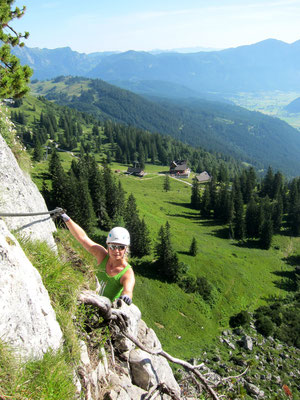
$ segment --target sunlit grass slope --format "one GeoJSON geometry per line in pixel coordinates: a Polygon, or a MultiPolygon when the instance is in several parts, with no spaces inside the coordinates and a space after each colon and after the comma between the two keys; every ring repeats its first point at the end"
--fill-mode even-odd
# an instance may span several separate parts
{"type": "MultiPolygon", "coordinates": [[[[112,169],[116,174],[127,194],[133,193],[137,201],[140,217],[144,218],[149,229],[153,247],[157,239],[159,228],[168,221],[171,227],[172,241],[174,248],[178,253],[179,259],[189,266],[188,274],[198,277],[204,276],[214,287],[212,299],[208,304],[198,295],[186,293],[175,284],[169,284],[156,279],[153,270],[154,253],[140,260],[132,260],[132,264],[135,269],[137,281],[134,293],[134,302],[142,310],[142,318],[155,330],[165,349],[179,357],[188,358],[200,354],[228,325],[229,317],[243,309],[252,311],[274,296],[283,296],[287,293],[280,288],[280,279],[278,273],[292,269],[285,261],[286,257],[300,250],[300,239],[286,236],[274,236],[272,248],[268,251],[253,247],[241,246],[229,237],[227,227],[219,225],[211,220],[200,219],[199,212],[190,208],[191,185],[171,178],[171,190],[167,192],[163,191],[164,176],[158,172],[166,172],[167,167],[146,167],[147,174],[143,179],[123,174],[127,167],[123,165],[113,164],[112,169]],[[189,256],[188,252],[193,236],[198,242],[198,253],[196,257],[189,256]]],[[[41,187],[40,174],[42,170],[46,171],[46,165],[40,164],[33,174],[34,179],[41,187]]],[[[65,153],[62,158],[66,167],[70,159],[65,153]]]]}
{"type": "Polygon", "coordinates": [[[281,237],[275,235],[273,247],[268,251],[240,246],[228,237],[227,229],[209,220],[200,220],[198,212],[189,207],[191,187],[176,180],[171,180],[171,190],[167,192],[163,191],[163,175],[150,178],[119,177],[126,191],[135,195],[141,216],[143,216],[150,230],[153,241],[155,243],[160,226],[168,221],[171,227],[172,241],[181,261],[189,265],[188,273],[197,276],[205,276],[215,287],[214,301],[210,304],[205,303],[199,296],[184,293],[176,284],[171,285],[151,279],[151,263],[138,267],[137,282],[134,301],[141,308],[144,318],[157,333],[167,350],[186,357],[197,354],[228,325],[229,316],[243,309],[254,310],[272,296],[282,296],[286,293],[279,288],[279,277],[274,273],[291,269],[283,260],[286,256],[300,248],[299,238],[281,237]],[[199,252],[195,258],[187,254],[193,237],[197,239],[199,252]]]}

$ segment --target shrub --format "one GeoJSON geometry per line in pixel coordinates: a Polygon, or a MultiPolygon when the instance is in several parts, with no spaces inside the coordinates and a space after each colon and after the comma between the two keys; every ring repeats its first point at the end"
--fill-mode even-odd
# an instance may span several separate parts
{"type": "Polygon", "coordinates": [[[268,336],[272,335],[274,331],[274,325],[269,317],[265,316],[261,316],[256,320],[255,324],[257,331],[262,334],[262,335],[267,337],[268,336]]]}
{"type": "Polygon", "coordinates": [[[234,328],[240,326],[248,325],[250,322],[250,314],[246,311],[241,311],[241,312],[235,315],[230,317],[229,323],[232,328],[234,328]]]}
{"type": "Polygon", "coordinates": [[[213,287],[212,286],[205,277],[198,277],[196,281],[197,291],[203,298],[206,302],[207,301],[211,298],[210,297],[213,287]]]}
{"type": "Polygon", "coordinates": [[[190,276],[184,276],[178,283],[179,287],[180,287],[187,293],[194,293],[197,289],[196,280],[194,277],[190,276]]]}

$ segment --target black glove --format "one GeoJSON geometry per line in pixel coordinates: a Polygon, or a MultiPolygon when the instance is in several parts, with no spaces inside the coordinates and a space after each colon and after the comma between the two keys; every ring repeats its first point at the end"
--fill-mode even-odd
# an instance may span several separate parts
{"type": "Polygon", "coordinates": [[[122,295],[118,298],[124,301],[127,305],[131,305],[132,301],[132,300],[129,296],[125,295],[122,295]]]}

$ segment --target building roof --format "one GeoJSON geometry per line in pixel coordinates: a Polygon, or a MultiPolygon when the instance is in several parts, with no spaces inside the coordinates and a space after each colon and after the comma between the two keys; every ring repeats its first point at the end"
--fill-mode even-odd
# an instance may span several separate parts
{"type": "Polygon", "coordinates": [[[127,174],[138,175],[144,175],[144,170],[142,168],[138,167],[128,167],[126,174],[127,172],[127,174]]]}
{"type": "Polygon", "coordinates": [[[196,175],[196,179],[199,181],[197,182],[204,182],[209,181],[213,178],[205,171],[204,171],[197,176],[196,175]]]}
{"type": "Polygon", "coordinates": [[[170,169],[175,171],[176,173],[177,171],[179,172],[187,170],[189,168],[186,160],[179,160],[177,161],[172,161],[170,165],[170,169]]]}

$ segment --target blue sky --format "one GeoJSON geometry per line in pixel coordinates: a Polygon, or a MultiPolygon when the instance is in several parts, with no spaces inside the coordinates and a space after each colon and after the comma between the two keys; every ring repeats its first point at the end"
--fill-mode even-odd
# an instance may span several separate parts
{"type": "Polygon", "coordinates": [[[17,0],[13,5],[27,7],[26,14],[19,20],[14,22],[13,27],[20,32],[29,31],[31,36],[26,42],[27,47],[52,48],[68,46],[81,53],[88,53],[102,51],[114,51],[166,49],[199,47],[220,49],[250,44],[270,38],[276,39],[291,43],[300,39],[300,0],[150,0],[22,0],[17,0]]]}

